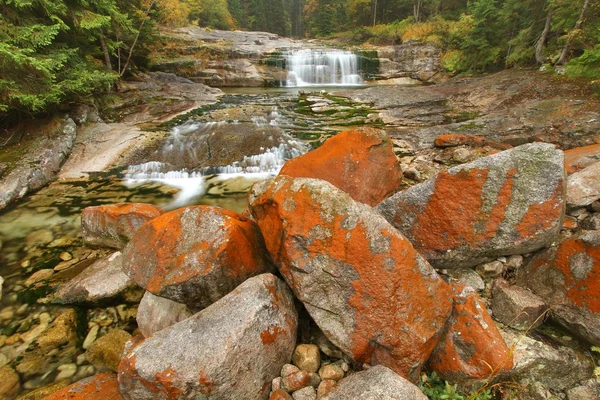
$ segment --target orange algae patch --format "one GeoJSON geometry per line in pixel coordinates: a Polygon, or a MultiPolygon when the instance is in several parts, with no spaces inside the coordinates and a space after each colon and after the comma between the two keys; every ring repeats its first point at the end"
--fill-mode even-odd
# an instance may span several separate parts
{"type": "Polygon", "coordinates": [[[565,277],[565,287],[567,295],[577,306],[586,308],[595,313],[600,312],[600,246],[592,246],[586,243],[581,238],[571,238],[564,241],[557,250],[554,265],[561,270],[565,277]],[[570,264],[577,255],[583,255],[589,257],[591,264],[591,268],[583,279],[578,279],[570,268],[570,264]]]}
{"type": "Polygon", "coordinates": [[[563,208],[562,195],[563,185],[561,180],[558,185],[552,197],[546,201],[540,204],[534,204],[530,206],[528,210],[519,223],[516,228],[520,235],[520,238],[526,238],[534,235],[537,231],[541,231],[549,229],[552,226],[553,222],[559,220],[563,212],[563,208]]]}
{"type": "Polygon", "coordinates": [[[284,332],[285,331],[278,326],[273,326],[262,332],[261,332],[260,336],[263,344],[270,344],[274,342],[280,334],[284,332]]]}

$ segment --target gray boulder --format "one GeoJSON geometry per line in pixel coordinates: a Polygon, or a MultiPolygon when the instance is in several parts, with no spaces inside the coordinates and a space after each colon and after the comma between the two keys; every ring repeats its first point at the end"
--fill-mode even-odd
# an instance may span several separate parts
{"type": "Polygon", "coordinates": [[[54,294],[52,302],[62,304],[66,304],[88,302],[96,302],[100,300],[112,298],[120,294],[128,289],[136,286],[134,282],[122,271],[122,253],[116,252],[106,258],[96,261],[76,276],[63,286],[54,294]]]}
{"type": "Polygon", "coordinates": [[[550,144],[536,143],[521,146],[443,171],[428,181],[414,186],[383,201],[377,208],[385,218],[404,234],[434,267],[445,268],[469,267],[506,255],[527,253],[548,245],[556,238],[561,229],[565,205],[565,174],[563,153],[550,144]]]}
{"type": "Polygon", "coordinates": [[[119,367],[119,385],[122,395],[127,399],[170,399],[174,398],[199,399],[268,399],[271,381],[278,376],[283,365],[290,360],[296,344],[297,315],[291,293],[285,284],[271,274],[263,274],[247,280],[230,293],[202,311],[170,327],[156,333],[135,346],[124,357],[119,367]]]}
{"type": "Polygon", "coordinates": [[[525,386],[539,382],[548,389],[555,391],[562,391],[574,387],[580,382],[592,377],[594,366],[590,358],[567,347],[560,347],[556,348],[527,336],[520,332],[508,328],[502,333],[508,346],[513,348],[513,356],[514,362],[513,369],[499,377],[499,379],[511,379],[525,386]]]}
{"type": "Polygon", "coordinates": [[[341,380],[338,384],[323,400],[352,400],[356,399],[365,400],[378,400],[382,399],[391,400],[427,400],[427,398],[416,385],[396,374],[390,369],[383,366],[375,366],[364,371],[353,374],[341,380]]]}

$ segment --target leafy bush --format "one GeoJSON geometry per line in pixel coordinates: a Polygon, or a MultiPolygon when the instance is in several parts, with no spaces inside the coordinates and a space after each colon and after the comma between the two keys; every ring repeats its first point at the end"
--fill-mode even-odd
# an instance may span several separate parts
{"type": "Polygon", "coordinates": [[[432,400],[492,400],[492,395],[489,389],[482,390],[478,392],[469,394],[465,394],[457,390],[457,385],[453,385],[439,378],[435,372],[430,373],[432,374],[423,374],[421,380],[420,389],[432,400]]]}

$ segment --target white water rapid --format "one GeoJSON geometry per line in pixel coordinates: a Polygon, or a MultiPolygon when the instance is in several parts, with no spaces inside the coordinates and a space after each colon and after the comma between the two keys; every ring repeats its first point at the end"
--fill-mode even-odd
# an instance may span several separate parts
{"type": "Polygon", "coordinates": [[[288,71],[286,86],[291,87],[321,86],[336,85],[359,85],[363,83],[362,79],[359,73],[359,68],[358,57],[353,53],[349,51],[333,50],[316,50],[307,49],[291,51],[286,54],[286,67],[288,71]]]}

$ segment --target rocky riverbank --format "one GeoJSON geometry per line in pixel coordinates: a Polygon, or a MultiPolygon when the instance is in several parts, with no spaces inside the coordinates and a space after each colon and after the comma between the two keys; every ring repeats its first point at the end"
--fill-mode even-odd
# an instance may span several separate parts
{"type": "MultiPolygon", "coordinates": [[[[527,399],[597,399],[600,383],[594,369],[599,357],[588,349],[598,345],[598,245],[596,220],[600,190],[582,200],[576,195],[583,189],[590,193],[596,183],[578,178],[598,165],[581,166],[582,154],[594,154],[589,147],[565,152],[545,143],[526,144],[457,166],[400,192],[402,174],[394,154],[392,141],[382,131],[363,129],[337,134],[318,149],[288,163],[278,177],[255,184],[249,195],[246,216],[215,207],[191,206],[166,213],[147,205],[121,204],[87,208],[81,217],[87,245],[120,249],[86,269],[44,300],[69,304],[94,303],[128,293],[136,286],[146,291],[136,312],[137,327],[132,336],[114,327],[99,334],[93,324],[84,342],[86,359],[97,369],[114,370],[117,374],[100,374],[63,389],[49,397],[146,399],[195,397],[278,399],[354,399],[376,394],[392,399],[423,399],[432,386],[422,373],[426,370],[470,390],[527,399]],[[88,340],[93,330],[99,339],[88,340]]],[[[38,338],[25,358],[35,357],[37,349],[61,327],[76,336],[77,320],[67,311],[52,322],[41,314],[30,330],[6,339],[18,344],[36,333],[38,338]]],[[[7,382],[15,382],[15,370],[4,366],[7,382]]],[[[16,372],[26,371],[23,360],[18,360],[16,372]]]]}

